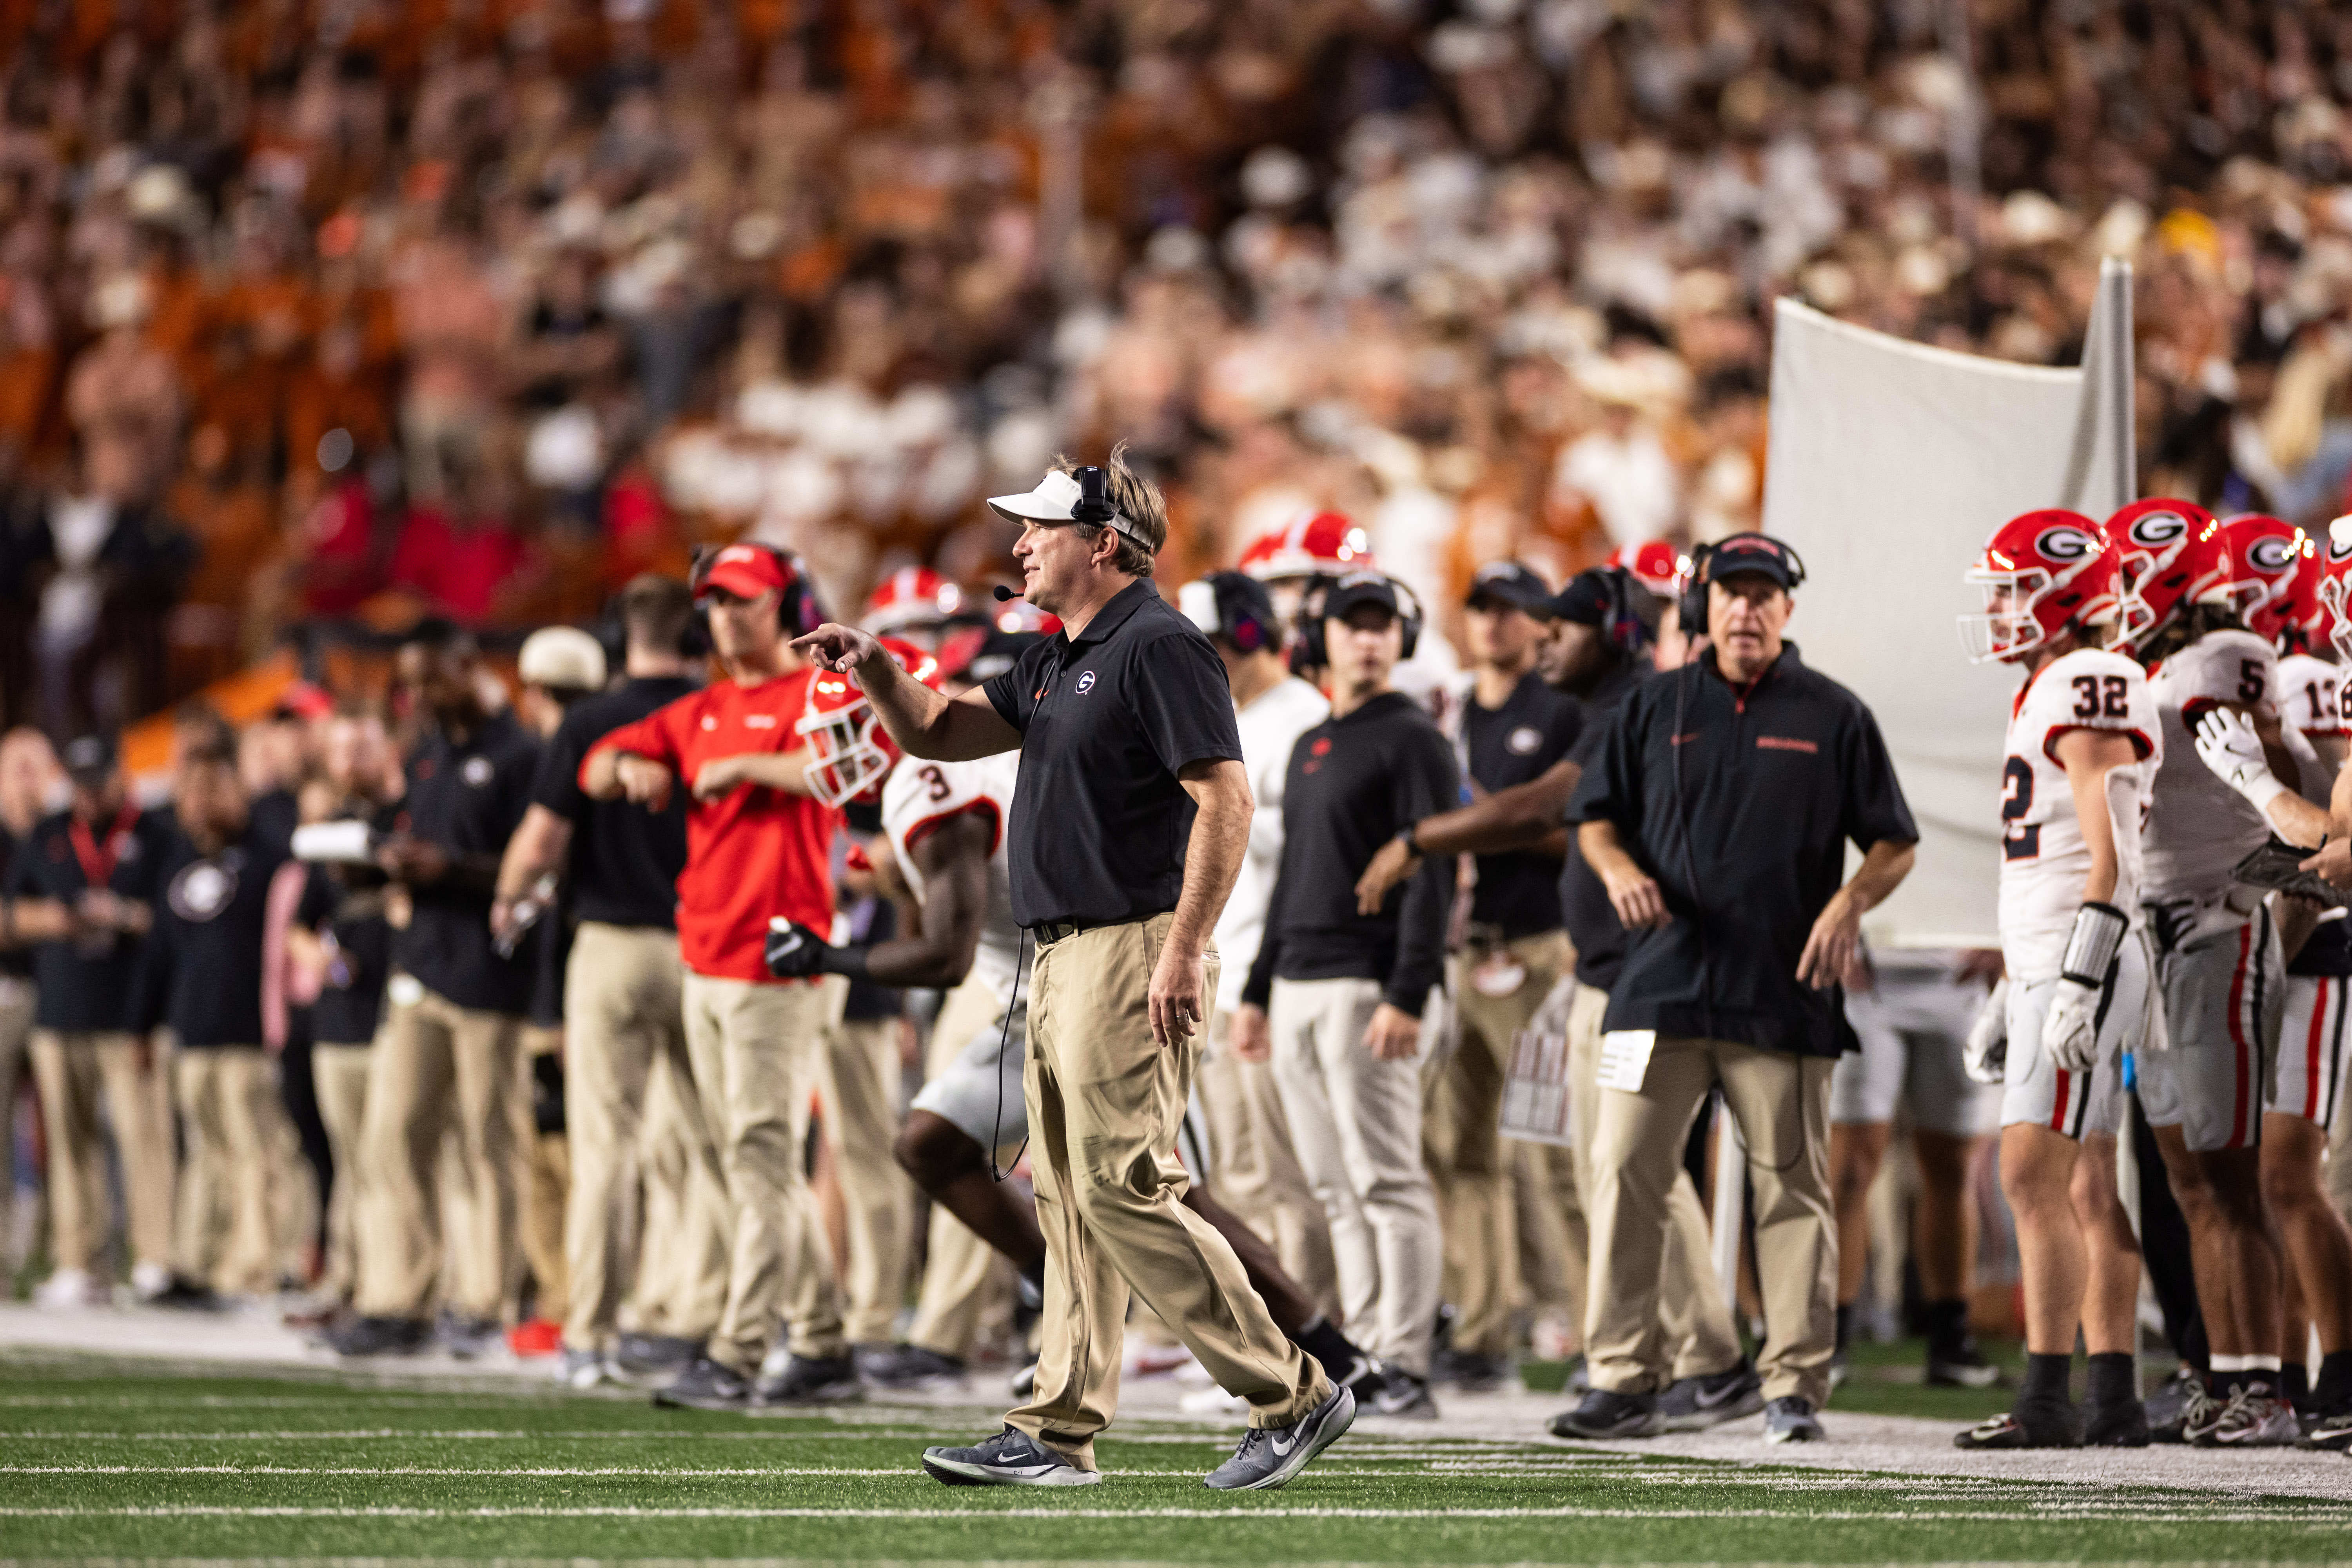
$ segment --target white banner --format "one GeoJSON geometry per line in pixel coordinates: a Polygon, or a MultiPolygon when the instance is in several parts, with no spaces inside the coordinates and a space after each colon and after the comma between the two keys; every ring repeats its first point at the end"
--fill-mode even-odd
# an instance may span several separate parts
{"type": "Polygon", "coordinates": [[[2094,370],[2032,367],[1930,348],[1838,321],[1786,298],[1776,308],[1764,530],[1794,544],[1809,568],[1788,631],[1809,664],[1854,690],[1877,716],[1922,836],[1916,867],[1901,889],[1865,922],[1874,942],[1908,946],[1994,946],[2002,741],[2018,673],[2006,666],[1970,666],[1960,649],[1955,617],[1983,607],[1962,576],[1992,531],[2011,516],[2035,508],[2067,505],[2101,520],[2126,499],[2130,433],[2107,389],[2129,386],[2129,273],[2118,265],[2106,276],[2088,338],[2094,370]]]}

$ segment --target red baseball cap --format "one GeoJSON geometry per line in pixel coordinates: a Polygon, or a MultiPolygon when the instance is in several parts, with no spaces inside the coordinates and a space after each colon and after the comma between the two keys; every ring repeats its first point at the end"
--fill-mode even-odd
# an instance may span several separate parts
{"type": "Polygon", "coordinates": [[[764,547],[740,543],[727,546],[717,552],[697,584],[696,595],[698,601],[712,588],[719,588],[747,601],[769,591],[782,591],[791,586],[794,576],[779,552],[764,547]]]}

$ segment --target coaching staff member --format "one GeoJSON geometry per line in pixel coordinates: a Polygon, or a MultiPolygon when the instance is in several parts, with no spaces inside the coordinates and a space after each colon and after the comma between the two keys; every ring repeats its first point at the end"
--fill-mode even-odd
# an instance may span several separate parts
{"type": "Polygon", "coordinates": [[[1584,1434],[1644,1435],[1659,1429],[1658,1394],[1672,1370],[1656,1309],[1670,1196],[1699,1101],[1719,1081],[1746,1141],[1768,1338],[1760,1354],[1768,1442],[1817,1439],[1834,1346],[1835,1233],[1827,1172],[1829,1083],[1836,1057],[1853,1047],[1837,981],[1855,952],[1860,919],[1908,873],[1917,834],[1874,718],[1852,693],[1803,666],[1782,635],[1802,565],[1780,541],[1749,532],[1720,542],[1698,566],[1711,648],[1628,697],[1570,805],[1582,855],[1600,876],[1628,933],[1627,952],[1604,1014],[1600,1102],[1587,1172],[1591,1267],[1586,1336],[1591,1389],[1570,1425],[1584,1434]],[[1855,878],[1840,887],[1847,840],[1865,851],[1855,878]]]}
{"type": "Polygon", "coordinates": [[[1030,494],[992,499],[992,509],[1024,526],[1015,549],[1029,602],[1062,619],[1063,631],[1026,650],[1013,669],[952,700],[914,680],[867,633],[827,625],[797,644],[835,670],[853,670],[894,739],[911,756],[954,761],[1022,748],[1010,832],[1012,914],[1035,941],[1024,1084],[1037,1213],[1047,1247],[1043,1342],[1032,1398],[1009,1414],[1003,1432],[971,1447],[927,1449],[925,1469],[947,1484],[1087,1485],[1097,1480],[1092,1441],[1113,1417],[1129,1292],[1139,1292],[1224,1389],[1249,1401],[1251,1431],[1207,1484],[1218,1489],[1279,1487],[1349,1425],[1355,1399],[1278,1331],[1227,1241],[1180,1202],[1188,1180],[1174,1152],[1214,989],[1215,960],[1206,944],[1243,858],[1253,809],[1226,677],[1206,637],[1148,580],[1168,528],[1164,501],[1114,453],[1107,471],[1058,464],[1030,494]]]}

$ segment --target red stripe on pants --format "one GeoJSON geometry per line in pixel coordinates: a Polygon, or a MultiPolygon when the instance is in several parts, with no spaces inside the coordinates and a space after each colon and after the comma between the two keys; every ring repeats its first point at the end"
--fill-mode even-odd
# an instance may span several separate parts
{"type": "Polygon", "coordinates": [[[2055,1071],[2055,1092],[2053,1116],[2049,1125],[2050,1130],[2063,1133],[2066,1131],[2065,1123],[2069,1099],[2070,1071],[2061,1068],[2055,1071]]]}
{"type": "Polygon", "coordinates": [[[2317,1122],[2320,1119],[2320,1071],[2326,1025],[2331,995],[2332,982],[2323,978],[2315,987],[2316,996],[2306,1041],[2306,1082],[2305,1103],[2302,1113],[2305,1119],[2317,1122]]]}
{"type": "Polygon", "coordinates": [[[2248,1043],[2242,1019],[2243,993],[2253,930],[2252,922],[2241,930],[2239,959],[2233,973],[2228,1005],[2229,1029],[2235,1050],[2236,1088],[2232,1128],[2227,1147],[2241,1147],[2246,1136],[2247,1101],[2250,1081],[2248,1043]]]}

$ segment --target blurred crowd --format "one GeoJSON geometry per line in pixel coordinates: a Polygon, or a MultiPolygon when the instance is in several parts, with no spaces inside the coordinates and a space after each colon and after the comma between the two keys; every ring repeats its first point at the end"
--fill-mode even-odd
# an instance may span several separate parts
{"type": "Polygon", "coordinates": [[[65,734],[136,716],[245,662],[296,621],[346,616],[394,627],[426,611],[491,626],[583,618],[635,572],[677,566],[693,542],[750,534],[796,550],[836,605],[918,560],[971,582],[1009,542],[972,502],[1117,434],[1170,496],[1173,576],[1201,569],[1305,507],[1357,516],[1390,570],[1451,604],[1477,562],[1517,554],[1558,577],[1630,541],[1711,539],[1755,522],[1761,491],[1770,301],[1783,294],[1905,337],[2040,363],[2075,358],[2102,255],[2137,265],[2142,492],[2194,494],[2305,521],[2338,506],[2352,455],[2341,399],[2352,267],[2352,18],[2318,5],[1927,4],[1341,0],[703,5],[698,0],[147,1],[132,7],[24,0],[0,18],[0,714],[65,734]]]}

